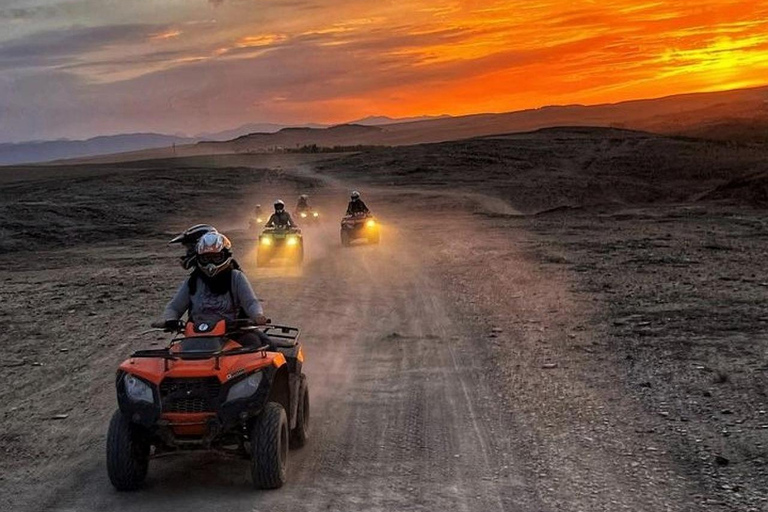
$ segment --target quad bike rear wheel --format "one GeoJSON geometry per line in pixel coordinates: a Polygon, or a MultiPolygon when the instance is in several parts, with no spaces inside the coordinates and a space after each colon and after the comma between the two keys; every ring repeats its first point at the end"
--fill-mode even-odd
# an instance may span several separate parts
{"type": "Polygon", "coordinates": [[[250,435],[252,456],[251,461],[252,478],[254,487],[258,489],[276,489],[281,487],[286,481],[287,470],[286,466],[289,443],[289,437],[287,417],[285,411],[281,405],[275,402],[269,402],[255,422],[251,429],[250,435]]]}
{"type": "Polygon", "coordinates": [[[109,427],[107,441],[107,466],[109,478],[113,486],[120,491],[129,491],[138,489],[146,478],[148,467],[150,451],[150,445],[146,437],[138,426],[132,424],[129,419],[118,409],[113,415],[109,427]]]}
{"type": "Polygon", "coordinates": [[[296,427],[291,431],[290,444],[291,449],[304,447],[309,437],[310,431],[310,408],[309,387],[306,375],[302,374],[299,392],[299,399],[297,411],[296,427]]]}

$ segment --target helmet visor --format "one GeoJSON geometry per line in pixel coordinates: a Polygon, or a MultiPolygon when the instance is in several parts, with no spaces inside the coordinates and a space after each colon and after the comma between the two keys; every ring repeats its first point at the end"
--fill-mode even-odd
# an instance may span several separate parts
{"type": "Polygon", "coordinates": [[[219,265],[225,262],[228,256],[223,252],[217,252],[215,253],[208,253],[202,254],[197,257],[200,264],[205,265],[210,264],[219,265]]]}

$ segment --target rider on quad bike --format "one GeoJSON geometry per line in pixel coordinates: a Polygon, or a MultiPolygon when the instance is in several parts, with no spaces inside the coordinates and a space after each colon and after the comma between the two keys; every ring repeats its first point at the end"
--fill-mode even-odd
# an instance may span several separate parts
{"type": "Polygon", "coordinates": [[[342,246],[347,247],[355,240],[364,239],[369,243],[378,244],[380,239],[380,235],[379,226],[368,208],[360,198],[360,193],[354,190],[351,194],[351,201],[349,202],[346,214],[341,223],[341,240],[342,246]]]}
{"type": "Polygon", "coordinates": [[[306,222],[307,224],[311,224],[316,223],[319,219],[319,213],[312,208],[309,204],[308,199],[308,195],[302,194],[299,198],[296,208],[296,213],[300,218],[302,223],[306,222]]]}
{"type": "Polygon", "coordinates": [[[118,407],[111,419],[107,435],[106,451],[107,473],[112,484],[118,491],[138,490],[146,478],[150,461],[153,457],[174,452],[212,450],[250,459],[252,481],[256,489],[273,489],[281,487],[287,479],[287,451],[305,446],[309,431],[309,392],[298,328],[269,324],[244,274],[232,268],[231,244],[225,235],[209,231],[198,240],[194,271],[167,307],[163,321],[152,323],[153,327],[175,335],[166,348],[134,351],[119,367],[115,379],[118,407]],[[187,323],[178,320],[186,310],[190,314],[187,323]],[[241,311],[249,318],[240,319],[241,311]]]}
{"type": "MultiPolygon", "coordinates": [[[[195,269],[183,283],[165,309],[163,316],[166,328],[173,328],[187,311],[189,321],[198,323],[205,322],[212,325],[221,320],[233,321],[237,319],[248,318],[260,326],[266,323],[261,304],[254,292],[245,274],[240,270],[233,267],[232,245],[227,237],[215,231],[211,231],[200,237],[196,247],[195,269]]],[[[270,340],[260,335],[259,330],[242,334],[236,341],[245,346],[270,344],[270,340]]]]}
{"type": "Polygon", "coordinates": [[[274,208],[275,212],[271,215],[265,226],[268,228],[287,228],[285,227],[293,228],[298,227],[290,215],[285,209],[285,203],[279,199],[274,202],[274,208]]]}
{"type": "Polygon", "coordinates": [[[370,210],[362,200],[361,200],[359,191],[353,191],[351,194],[351,199],[349,203],[347,208],[346,215],[349,216],[364,214],[366,215],[370,214],[370,210]]]}
{"type": "Polygon", "coordinates": [[[259,237],[257,261],[258,266],[263,267],[271,264],[274,258],[286,259],[293,265],[302,264],[304,252],[301,230],[285,209],[283,201],[278,199],[274,204],[275,210],[259,237]]]}

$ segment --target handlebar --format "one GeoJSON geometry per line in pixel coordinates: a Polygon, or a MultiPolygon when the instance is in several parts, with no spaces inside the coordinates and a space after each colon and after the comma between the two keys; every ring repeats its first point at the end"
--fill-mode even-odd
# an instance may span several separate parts
{"type": "MultiPolygon", "coordinates": [[[[154,329],[160,329],[166,332],[180,332],[184,330],[188,322],[181,320],[166,320],[162,321],[154,321],[149,325],[154,329]]],[[[226,328],[228,332],[247,327],[254,327],[271,324],[272,320],[267,317],[265,322],[255,322],[250,319],[238,319],[231,321],[226,321],[226,328]]]]}
{"type": "Polygon", "coordinates": [[[233,328],[234,329],[242,327],[247,327],[264,325],[271,324],[272,322],[271,318],[266,318],[266,321],[262,323],[254,321],[250,319],[238,319],[231,321],[226,322],[227,329],[233,328]]]}

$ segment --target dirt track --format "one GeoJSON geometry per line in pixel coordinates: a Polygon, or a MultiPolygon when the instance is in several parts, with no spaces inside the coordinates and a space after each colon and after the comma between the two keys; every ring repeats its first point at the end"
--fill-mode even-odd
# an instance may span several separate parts
{"type": "MultiPolygon", "coordinates": [[[[347,190],[334,181],[311,194],[329,222],[307,229],[307,261],[301,271],[254,268],[255,255],[242,219],[223,217],[218,227],[232,234],[239,256],[272,318],[302,326],[312,390],[313,438],[307,447],[290,455],[288,485],[277,492],[255,492],[250,489],[246,462],[206,455],[167,457],[152,461],[147,488],[137,493],[117,493],[109,486],[104,466],[103,440],[108,416],[114,406],[112,372],[123,355],[152,341],[132,337],[162,305],[183,275],[157,234],[132,236],[119,245],[96,246],[83,253],[78,246],[41,254],[38,266],[18,269],[5,279],[4,314],[27,339],[33,333],[53,346],[54,352],[23,344],[43,366],[5,366],[2,379],[20,383],[3,394],[3,447],[10,458],[3,462],[2,508],[38,510],[369,510],[650,510],[699,510],[716,507],[716,500],[687,470],[661,437],[644,437],[640,430],[649,428],[648,411],[624,390],[622,370],[612,355],[598,361],[586,350],[574,353],[573,346],[590,347],[597,308],[575,293],[573,278],[563,267],[544,266],[528,250],[540,236],[472,213],[476,208],[456,208],[456,194],[378,191],[366,195],[385,224],[381,246],[339,248],[335,215],[347,190]],[[64,320],[52,331],[22,320],[24,310],[45,303],[47,318],[64,320]],[[41,389],[34,388],[44,370],[55,377],[41,389]],[[33,438],[24,432],[28,423],[43,426],[33,438]],[[69,413],[66,420],[49,421],[50,414],[69,413]],[[147,256],[159,263],[145,266],[147,256]]],[[[284,179],[259,180],[251,192],[259,197],[292,196],[307,186],[307,167],[284,179]]],[[[166,227],[182,227],[191,220],[185,215],[166,227]]],[[[463,202],[474,206],[479,196],[470,194],[463,202]]]]}

